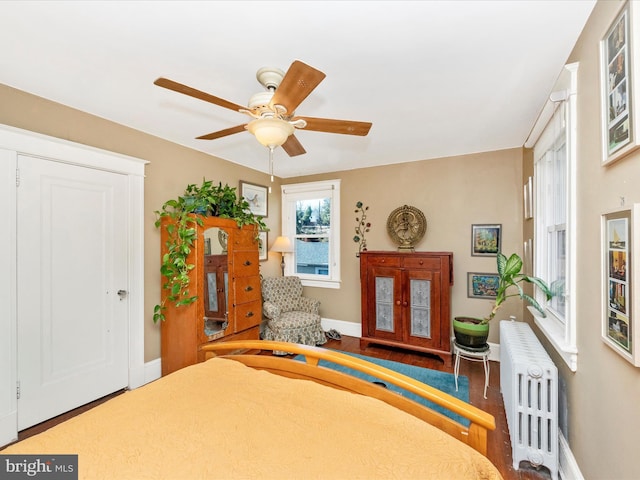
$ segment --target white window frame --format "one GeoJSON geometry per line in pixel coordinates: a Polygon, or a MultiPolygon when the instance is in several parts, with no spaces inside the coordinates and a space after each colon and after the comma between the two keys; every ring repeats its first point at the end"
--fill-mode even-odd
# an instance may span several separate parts
{"type": "Polygon", "coordinates": [[[288,237],[294,245],[296,230],[296,202],[300,200],[329,197],[331,201],[330,213],[331,217],[331,225],[329,239],[329,275],[303,274],[295,273],[296,258],[294,253],[285,253],[285,275],[295,275],[299,276],[304,286],[308,286],[339,289],[341,281],[340,258],[340,179],[285,185],[281,186],[282,194],[282,235],[288,237]]]}
{"type": "MultiPolygon", "coordinates": [[[[577,328],[575,282],[577,273],[576,218],[576,181],[577,173],[576,134],[577,112],[576,104],[578,63],[566,65],[557,83],[558,90],[551,95],[546,119],[542,114],[537,123],[545,122],[544,128],[534,142],[534,177],[535,191],[534,214],[535,221],[534,226],[535,249],[534,274],[546,281],[548,265],[547,259],[549,248],[545,215],[549,215],[548,192],[549,185],[544,185],[541,173],[542,163],[550,152],[554,151],[560,142],[564,141],[566,146],[566,195],[563,200],[566,206],[566,245],[565,316],[561,319],[550,306],[545,306],[546,318],[533,308],[529,308],[537,325],[572,371],[577,371],[577,328]]],[[[540,291],[536,288],[536,298],[542,305],[546,304],[544,297],[540,291]]]]}

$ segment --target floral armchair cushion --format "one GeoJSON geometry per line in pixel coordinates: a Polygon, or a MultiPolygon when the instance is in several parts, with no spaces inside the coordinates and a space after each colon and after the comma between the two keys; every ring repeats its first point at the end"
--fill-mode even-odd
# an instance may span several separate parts
{"type": "Polygon", "coordinates": [[[300,278],[295,276],[286,276],[284,277],[266,277],[262,279],[263,311],[264,315],[270,319],[276,319],[285,313],[295,311],[304,312],[319,315],[320,300],[302,296],[303,287],[300,278]]]}

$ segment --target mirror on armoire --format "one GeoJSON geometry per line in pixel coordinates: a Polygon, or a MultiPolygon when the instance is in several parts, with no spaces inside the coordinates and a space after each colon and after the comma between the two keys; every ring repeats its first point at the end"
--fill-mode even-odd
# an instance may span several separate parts
{"type": "Polygon", "coordinates": [[[213,227],[204,231],[204,330],[206,337],[223,333],[228,325],[228,271],[227,244],[228,234],[224,229],[213,227]]]}

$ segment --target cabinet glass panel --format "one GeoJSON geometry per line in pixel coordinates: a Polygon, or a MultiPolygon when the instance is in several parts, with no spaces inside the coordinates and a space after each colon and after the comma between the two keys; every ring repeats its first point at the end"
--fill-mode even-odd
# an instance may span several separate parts
{"type": "Polygon", "coordinates": [[[394,281],[392,277],[375,277],[375,284],[376,312],[376,330],[394,332],[393,305],[394,281]]]}
{"type": "Polygon", "coordinates": [[[431,320],[430,316],[431,294],[431,282],[428,280],[410,279],[410,300],[411,298],[410,309],[411,314],[410,331],[412,336],[427,338],[431,338],[431,320]]]}

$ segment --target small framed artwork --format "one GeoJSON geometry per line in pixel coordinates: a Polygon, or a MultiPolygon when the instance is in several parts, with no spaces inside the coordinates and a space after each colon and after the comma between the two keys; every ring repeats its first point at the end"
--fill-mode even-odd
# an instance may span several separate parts
{"type": "Polygon", "coordinates": [[[638,139],[640,131],[635,117],[637,112],[638,103],[635,97],[639,94],[637,68],[638,60],[636,59],[637,47],[635,37],[632,32],[640,31],[640,23],[637,18],[635,2],[626,1],[600,43],[602,149],[602,165],[608,165],[638,148],[638,139]]]}
{"type": "Polygon", "coordinates": [[[249,210],[255,215],[267,218],[268,214],[268,190],[266,186],[258,185],[243,181],[240,181],[240,194],[244,200],[246,200],[249,204],[249,210]]]}
{"type": "Polygon", "coordinates": [[[469,272],[467,275],[467,294],[469,298],[495,299],[497,295],[497,291],[499,287],[500,278],[498,274],[488,273],[481,273],[469,272]]]}
{"type": "Polygon", "coordinates": [[[640,366],[640,356],[638,352],[638,342],[640,338],[635,323],[637,309],[634,300],[639,298],[637,290],[638,286],[635,280],[638,272],[637,262],[632,248],[640,214],[640,203],[631,207],[609,212],[602,215],[602,265],[603,301],[602,340],[620,355],[635,366],[640,366]]]}
{"type": "Polygon", "coordinates": [[[260,231],[258,235],[259,249],[259,260],[264,261],[268,260],[268,231],[260,231]]]}
{"type": "Polygon", "coordinates": [[[472,242],[472,247],[471,256],[497,256],[497,254],[501,248],[501,224],[473,224],[471,236],[472,242]]]}

